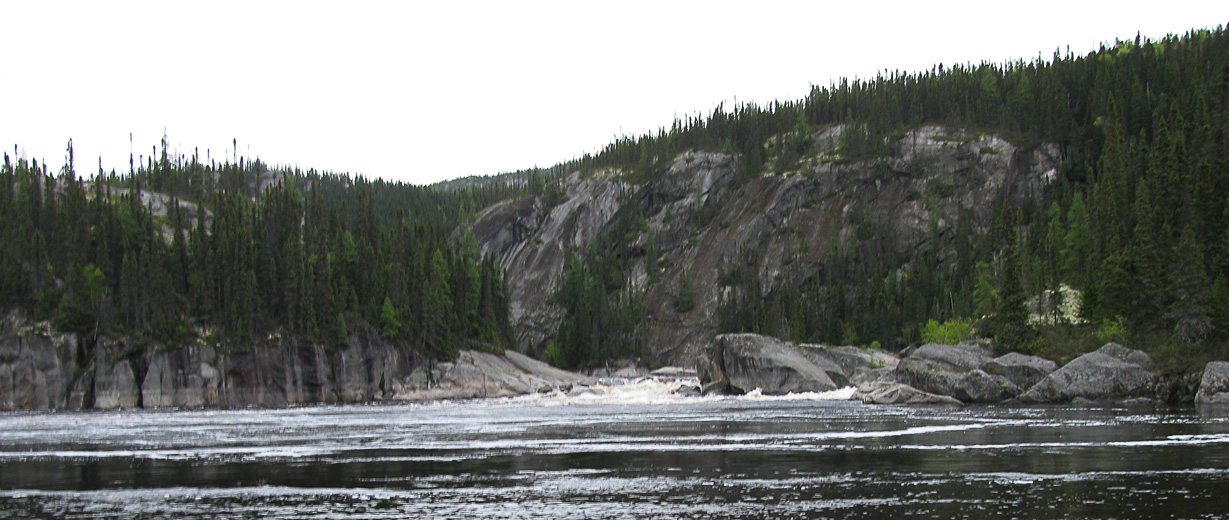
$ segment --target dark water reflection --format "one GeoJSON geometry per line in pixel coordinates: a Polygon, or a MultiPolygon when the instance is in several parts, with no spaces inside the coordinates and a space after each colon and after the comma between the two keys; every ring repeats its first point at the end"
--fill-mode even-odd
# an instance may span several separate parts
{"type": "Polygon", "coordinates": [[[657,399],[624,404],[557,397],[424,405],[316,407],[275,410],[199,411],[128,411],[97,413],[13,413],[0,415],[0,517],[22,517],[525,518],[883,518],[898,515],[922,518],[1223,518],[1229,506],[1229,410],[1032,407],[935,408],[868,406],[846,401],[742,399],[657,399]]]}

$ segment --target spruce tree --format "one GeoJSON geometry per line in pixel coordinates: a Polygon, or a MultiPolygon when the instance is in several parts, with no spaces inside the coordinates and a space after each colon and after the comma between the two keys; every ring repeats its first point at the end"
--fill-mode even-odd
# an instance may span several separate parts
{"type": "Polygon", "coordinates": [[[1175,337],[1189,344],[1200,344],[1211,332],[1213,328],[1212,315],[1208,305],[1210,296],[1209,283],[1203,267],[1202,254],[1195,237],[1194,225],[1186,225],[1183,230],[1177,247],[1174,253],[1175,261],[1169,272],[1168,290],[1173,297],[1165,318],[1175,337]]]}
{"type": "Polygon", "coordinates": [[[432,255],[426,284],[424,288],[422,313],[424,325],[423,338],[427,346],[438,358],[447,360],[455,359],[457,352],[452,333],[452,292],[448,278],[449,274],[449,265],[442,251],[437,248],[432,255]]]}
{"type": "Polygon", "coordinates": [[[1091,233],[1089,219],[1082,195],[1077,191],[1074,195],[1067,213],[1067,231],[1063,238],[1063,248],[1061,252],[1062,262],[1062,270],[1067,281],[1082,280],[1078,285],[1083,286],[1082,279],[1087,269],[1087,261],[1089,250],[1091,233]]]}
{"type": "Polygon", "coordinates": [[[998,306],[996,310],[995,341],[997,350],[1004,351],[1010,348],[1017,349],[1031,341],[1031,331],[1028,321],[1027,298],[1021,282],[1021,270],[1019,256],[1016,246],[1010,245],[1003,250],[1002,277],[999,292],[998,306]]]}

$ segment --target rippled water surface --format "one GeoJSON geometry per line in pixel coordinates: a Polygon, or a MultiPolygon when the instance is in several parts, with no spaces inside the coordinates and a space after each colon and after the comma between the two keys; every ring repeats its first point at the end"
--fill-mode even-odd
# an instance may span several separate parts
{"type": "Polygon", "coordinates": [[[869,406],[845,400],[849,392],[788,397],[684,398],[669,393],[678,386],[647,379],[580,394],[405,405],[326,406],[265,410],[0,413],[0,517],[133,518],[167,517],[354,518],[891,518],[1224,518],[1229,512],[1229,414],[1223,409],[944,407],[869,406]]]}

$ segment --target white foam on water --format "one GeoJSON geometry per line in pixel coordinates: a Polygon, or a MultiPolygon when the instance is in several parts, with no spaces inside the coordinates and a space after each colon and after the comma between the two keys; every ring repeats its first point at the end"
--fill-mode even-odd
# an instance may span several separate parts
{"type": "Polygon", "coordinates": [[[734,399],[745,401],[819,401],[848,400],[852,399],[857,390],[855,387],[847,387],[825,392],[812,392],[790,393],[782,395],[763,395],[759,387],[741,396],[738,396],[734,399]]]}
{"type": "Polygon", "coordinates": [[[967,444],[901,445],[900,449],[960,451],[981,450],[1008,450],[1043,449],[1116,447],[1123,448],[1177,446],[1199,446],[1223,444],[1229,444],[1229,434],[1201,434],[1199,435],[1171,435],[1164,439],[1152,439],[1117,441],[1049,442],[982,444],[967,444]]]}
{"type": "Polygon", "coordinates": [[[827,392],[805,392],[780,395],[764,395],[759,388],[740,396],[698,395],[700,385],[698,378],[676,378],[651,376],[638,378],[609,378],[587,386],[578,386],[566,392],[557,389],[548,393],[540,393],[514,397],[452,402],[437,404],[442,407],[460,406],[544,406],[607,405],[655,405],[734,401],[849,401],[856,392],[856,388],[848,387],[827,392]]]}
{"type": "Polygon", "coordinates": [[[550,393],[538,394],[509,398],[510,403],[521,404],[534,404],[544,406],[581,405],[643,405],[666,404],[701,401],[709,401],[720,399],[712,395],[706,397],[691,395],[699,389],[698,379],[693,378],[672,379],[668,378],[645,377],[633,379],[609,379],[587,386],[577,387],[568,392],[556,390],[550,393]]]}

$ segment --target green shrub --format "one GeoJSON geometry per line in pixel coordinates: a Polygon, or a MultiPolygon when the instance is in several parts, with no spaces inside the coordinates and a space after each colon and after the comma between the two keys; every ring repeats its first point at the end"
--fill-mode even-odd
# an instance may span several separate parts
{"type": "Polygon", "coordinates": [[[1097,338],[1103,343],[1116,342],[1121,342],[1125,340],[1127,336],[1127,332],[1123,317],[1118,316],[1114,319],[1104,319],[1096,333],[1097,338]]]}
{"type": "Polygon", "coordinates": [[[929,320],[922,328],[921,333],[923,343],[955,344],[968,338],[972,330],[972,320],[967,318],[957,318],[940,323],[933,319],[929,320]]]}

